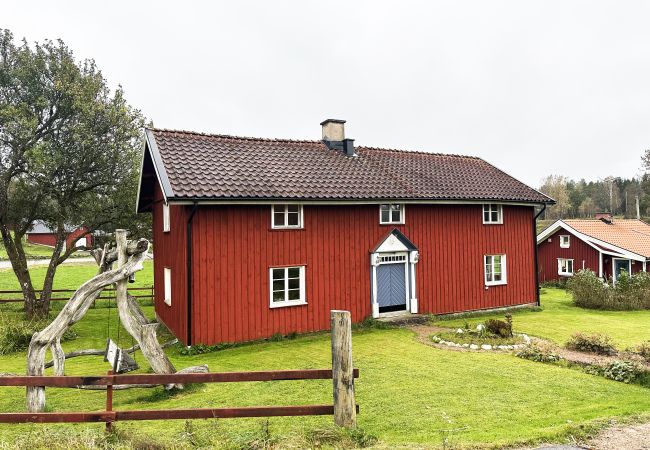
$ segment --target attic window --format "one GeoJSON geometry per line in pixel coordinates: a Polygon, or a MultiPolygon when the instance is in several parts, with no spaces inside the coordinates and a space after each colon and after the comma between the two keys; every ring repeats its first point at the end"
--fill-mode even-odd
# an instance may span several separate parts
{"type": "Polygon", "coordinates": [[[570,235],[561,235],[559,236],[560,240],[560,247],[563,248],[569,248],[570,246],[570,235]]]}
{"type": "Polygon", "coordinates": [[[496,204],[483,204],[483,224],[503,224],[503,214],[502,205],[496,204]]]}
{"type": "Polygon", "coordinates": [[[302,205],[294,204],[279,204],[271,206],[272,226],[273,229],[298,229],[303,228],[303,210],[302,205]]]}
{"type": "Polygon", "coordinates": [[[380,217],[380,224],[404,224],[404,204],[382,204],[379,209],[380,217]]]}

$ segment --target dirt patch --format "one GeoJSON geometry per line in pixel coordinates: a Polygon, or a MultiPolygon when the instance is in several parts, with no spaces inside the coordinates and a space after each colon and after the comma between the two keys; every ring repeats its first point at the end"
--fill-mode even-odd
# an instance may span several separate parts
{"type": "Polygon", "coordinates": [[[604,430],[588,442],[589,448],[595,450],[645,450],[650,449],[650,422],[644,424],[625,426],[616,426],[604,430]]]}

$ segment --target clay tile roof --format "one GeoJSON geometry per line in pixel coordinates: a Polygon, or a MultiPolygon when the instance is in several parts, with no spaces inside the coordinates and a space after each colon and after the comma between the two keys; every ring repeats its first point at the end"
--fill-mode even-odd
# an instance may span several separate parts
{"type": "Polygon", "coordinates": [[[348,157],[341,151],[328,148],[322,141],[267,139],[203,134],[194,132],[154,129],[148,131],[149,141],[153,140],[168,179],[169,199],[280,199],[319,200],[425,200],[488,200],[539,203],[550,203],[551,199],[517,180],[479,158],[475,157],[362,147],[356,147],[357,157],[348,157]]]}
{"type": "Polygon", "coordinates": [[[607,223],[600,220],[595,220],[563,220],[568,226],[583,234],[645,257],[650,257],[650,225],[640,220],[620,219],[616,219],[611,223],[607,223]]]}

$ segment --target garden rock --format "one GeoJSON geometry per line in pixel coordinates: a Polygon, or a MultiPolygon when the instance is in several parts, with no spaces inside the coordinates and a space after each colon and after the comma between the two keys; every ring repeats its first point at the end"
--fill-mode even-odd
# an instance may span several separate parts
{"type": "Polygon", "coordinates": [[[482,346],[481,344],[481,349],[486,350],[492,350],[492,345],[487,344],[483,344],[482,346]]]}
{"type": "Polygon", "coordinates": [[[479,346],[475,344],[470,344],[469,348],[475,350],[479,349],[479,346]]]}

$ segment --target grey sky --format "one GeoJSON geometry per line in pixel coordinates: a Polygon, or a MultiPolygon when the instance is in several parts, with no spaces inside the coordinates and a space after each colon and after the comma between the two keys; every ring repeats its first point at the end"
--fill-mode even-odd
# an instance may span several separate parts
{"type": "Polygon", "coordinates": [[[640,156],[650,141],[650,2],[638,1],[381,1],[327,1],[121,2],[64,1],[31,2],[3,1],[0,24],[30,41],[61,37],[80,58],[92,57],[112,84],[122,84],[130,101],[161,127],[250,136],[320,139],[320,120],[331,117],[347,119],[346,134],[359,144],[480,156],[535,187],[549,173],[592,179],[609,175],[632,176],[639,174],[640,156]]]}

